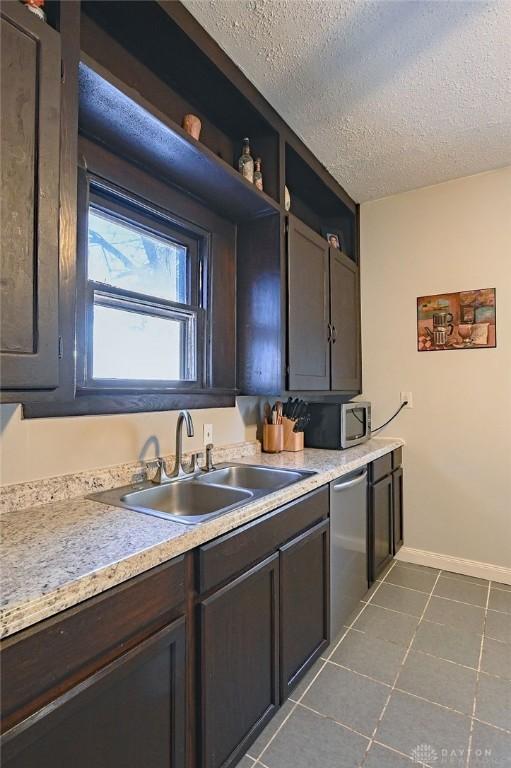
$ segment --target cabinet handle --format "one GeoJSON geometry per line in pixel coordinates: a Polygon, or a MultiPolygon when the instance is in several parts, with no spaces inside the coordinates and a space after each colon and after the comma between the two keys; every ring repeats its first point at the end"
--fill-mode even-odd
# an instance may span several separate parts
{"type": "Polygon", "coordinates": [[[332,336],[332,343],[335,343],[337,338],[337,331],[335,325],[332,325],[332,332],[331,330],[332,336]]]}
{"type": "Polygon", "coordinates": [[[331,323],[328,323],[327,328],[328,326],[328,332],[327,343],[331,343],[332,339],[332,327],[331,323]]]}

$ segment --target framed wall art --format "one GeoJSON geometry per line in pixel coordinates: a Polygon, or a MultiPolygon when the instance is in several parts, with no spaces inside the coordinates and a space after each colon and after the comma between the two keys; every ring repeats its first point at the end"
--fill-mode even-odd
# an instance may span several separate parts
{"type": "Polygon", "coordinates": [[[418,297],[417,302],[417,333],[418,351],[436,351],[489,348],[496,348],[496,292],[494,288],[472,290],[418,297]]]}

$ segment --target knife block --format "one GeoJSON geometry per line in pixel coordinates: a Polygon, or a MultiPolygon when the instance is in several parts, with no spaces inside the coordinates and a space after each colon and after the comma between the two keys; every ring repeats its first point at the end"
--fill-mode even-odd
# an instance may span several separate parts
{"type": "Polygon", "coordinates": [[[284,448],[284,430],[282,424],[269,424],[265,423],[263,426],[263,452],[276,453],[281,452],[284,448]]]}
{"type": "Polygon", "coordinates": [[[295,433],[293,430],[296,422],[284,416],[283,421],[283,451],[292,452],[300,451],[304,449],[304,433],[302,432],[295,433]]]}

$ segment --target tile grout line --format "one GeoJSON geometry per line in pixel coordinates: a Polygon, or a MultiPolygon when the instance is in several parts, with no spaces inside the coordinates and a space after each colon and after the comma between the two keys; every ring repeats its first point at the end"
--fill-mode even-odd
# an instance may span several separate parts
{"type": "Polygon", "coordinates": [[[399,584],[395,584],[394,582],[388,581],[386,579],[381,583],[394,587],[401,589],[404,589],[410,591],[416,592],[420,594],[424,594],[426,595],[430,594],[429,592],[425,591],[399,584]]]}
{"type": "Polygon", "coordinates": [[[347,724],[341,722],[330,716],[326,715],[311,707],[303,703],[297,702],[297,706],[302,708],[308,711],[312,712],[322,718],[333,722],[340,727],[353,733],[363,738],[368,742],[370,737],[365,734],[355,729],[351,726],[345,725],[347,724]]]}
{"type": "Polygon", "coordinates": [[[504,611],[493,608],[488,607],[488,609],[487,610],[492,613],[497,613],[502,615],[511,616],[511,612],[507,611],[504,611]]]}
{"type": "Polygon", "coordinates": [[[377,683],[386,687],[391,687],[391,684],[378,679],[370,675],[360,672],[340,663],[327,659],[327,663],[339,668],[350,672],[356,675],[372,681],[377,683]]]}
{"type": "MultiPolygon", "coordinates": [[[[477,608],[485,612],[485,606],[477,605],[473,603],[468,603],[460,601],[434,594],[429,596],[469,607],[477,608]]],[[[414,618],[418,618],[416,614],[409,613],[375,603],[371,603],[375,606],[381,609],[410,616],[414,618]]],[[[488,612],[507,616],[511,616],[511,614],[507,612],[494,609],[488,608],[488,612]]],[[[442,625],[443,626],[452,626],[450,625],[446,625],[441,622],[435,621],[431,619],[427,619],[428,622],[442,625]]],[[[417,590],[412,590],[427,597],[429,593],[420,592],[417,590]]],[[[371,600],[366,601],[361,600],[362,603],[369,604],[371,600]]],[[[399,586],[397,585],[391,584],[391,586],[399,586]]],[[[490,638],[494,640],[499,638],[490,638]]],[[[507,641],[499,641],[503,643],[507,641]]],[[[377,590],[375,590],[374,595],[377,590]]]]}
{"type": "Polygon", "coordinates": [[[372,734],[362,762],[360,764],[359,768],[361,768],[365,763],[371,747],[374,742],[377,732],[385,714],[393,692],[396,688],[399,677],[408,657],[419,627],[431,600],[434,590],[442,572],[440,569],[433,585],[427,601],[414,631],[407,649],[398,671],[395,676],[394,681],[386,701],[384,705],[372,734]]]}
{"type": "MultiPolygon", "coordinates": [[[[382,742],[380,742],[375,738],[372,743],[382,747],[387,750],[395,753],[407,759],[411,764],[412,762],[410,756],[401,751],[382,742]]],[[[423,768],[427,768],[424,763],[418,761],[413,764],[423,768]]]]}
{"type": "Polygon", "coordinates": [[[482,661],[483,649],[485,637],[484,632],[485,632],[488,608],[491,588],[491,581],[489,581],[487,591],[486,605],[483,626],[483,632],[481,640],[478,665],[476,679],[476,683],[474,691],[474,695],[471,719],[466,761],[466,768],[469,766],[473,738],[474,722],[476,711],[477,697],[479,685],[482,661]]]}
{"type": "Polygon", "coordinates": [[[493,590],[506,592],[510,592],[511,590],[509,589],[504,588],[504,583],[500,582],[491,581],[490,583],[493,585],[492,588],[493,590]]]}
{"type": "Polygon", "coordinates": [[[433,566],[424,566],[417,564],[410,563],[406,561],[397,560],[396,565],[407,569],[419,571],[423,569],[433,571],[440,570],[443,578],[447,578],[453,580],[460,581],[477,586],[485,587],[485,584],[479,584],[471,579],[478,579],[492,584],[492,589],[507,592],[511,591],[511,585],[506,582],[502,582],[484,578],[485,577],[472,577],[468,575],[439,569],[433,566]]]}
{"type": "MultiPolygon", "coordinates": [[[[363,603],[363,606],[351,622],[349,626],[346,627],[339,640],[319,669],[314,677],[307,686],[301,695],[298,700],[293,700],[294,704],[290,711],[283,721],[276,730],[256,758],[256,763],[259,761],[264,767],[264,763],[260,762],[261,758],[277,735],[294,712],[301,701],[327,664],[329,659],[333,655],[348,633],[351,628],[359,618],[370,601],[363,603]]],[[[383,582],[382,580],[378,585],[371,596],[370,600],[378,590],[383,582]]],[[[388,570],[386,576],[394,567],[396,562],[394,559],[392,564],[388,570]]],[[[250,757],[252,756],[247,752],[250,757]]]]}
{"type": "Polygon", "coordinates": [[[505,728],[494,724],[477,717],[473,717],[473,720],[478,723],[482,724],[488,727],[498,731],[506,734],[511,735],[511,730],[505,728]]]}
{"type": "MultiPolygon", "coordinates": [[[[405,612],[395,609],[380,605],[381,604],[375,603],[370,603],[369,601],[365,602],[366,601],[360,601],[365,603],[367,605],[371,604],[375,607],[394,613],[400,613],[400,614],[409,616],[416,619],[419,618],[416,614],[405,613],[405,612]]],[[[426,593],[421,593],[419,594],[423,594],[427,597],[426,593]]]]}
{"type": "MultiPolygon", "coordinates": [[[[477,608],[485,610],[485,605],[479,605],[475,603],[471,603],[455,599],[437,594],[433,594],[432,597],[443,600],[453,602],[459,604],[477,608]]],[[[404,589],[415,592],[418,594],[428,595],[431,593],[428,593],[399,585],[392,584],[391,582],[381,582],[400,589],[404,589]]],[[[496,609],[488,608],[488,610],[498,613],[506,615],[511,615],[510,613],[496,609]]],[[[378,606],[381,607],[386,608],[386,606],[378,606]]],[[[397,610],[393,609],[387,608],[389,610],[397,610]]]]}
{"type": "Polygon", "coordinates": [[[438,599],[447,600],[460,604],[479,608],[506,615],[511,615],[508,612],[490,608],[472,603],[467,603],[467,602],[454,599],[439,595],[432,595],[438,599]]]}

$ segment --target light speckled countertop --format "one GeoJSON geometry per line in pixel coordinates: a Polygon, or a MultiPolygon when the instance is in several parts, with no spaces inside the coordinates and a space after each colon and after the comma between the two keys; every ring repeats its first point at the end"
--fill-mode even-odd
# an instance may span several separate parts
{"type": "Polygon", "coordinates": [[[74,498],[6,512],[2,517],[2,582],[0,624],[0,637],[5,637],[76,604],[212,539],[286,503],[403,445],[400,439],[373,439],[361,445],[344,451],[309,449],[299,453],[257,454],[234,458],[236,462],[315,470],[317,474],[214,519],[195,526],[188,526],[145,514],[110,506],[82,498],[74,498]]]}

